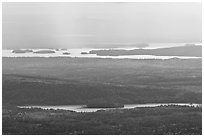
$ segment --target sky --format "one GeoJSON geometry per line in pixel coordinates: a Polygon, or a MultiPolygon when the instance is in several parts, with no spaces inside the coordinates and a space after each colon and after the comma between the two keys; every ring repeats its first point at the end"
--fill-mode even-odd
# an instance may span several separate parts
{"type": "Polygon", "coordinates": [[[51,3],[43,2],[28,3],[16,2],[18,3],[9,2],[5,2],[1,5],[3,10],[2,17],[2,37],[3,48],[9,49],[32,48],[97,48],[108,47],[112,48],[118,46],[123,47],[131,45],[135,47],[137,43],[198,43],[202,41],[202,3],[154,3],[141,3],[135,2],[131,3],[121,2],[109,3],[111,2],[103,3],[99,2],[95,3],[91,2],[81,3],[77,2],[73,3],[59,3],[55,2],[51,3]]]}

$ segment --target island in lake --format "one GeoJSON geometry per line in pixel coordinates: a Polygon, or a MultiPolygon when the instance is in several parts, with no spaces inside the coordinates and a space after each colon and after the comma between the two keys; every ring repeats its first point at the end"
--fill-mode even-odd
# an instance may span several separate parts
{"type": "Polygon", "coordinates": [[[16,49],[18,50],[13,50],[12,53],[25,53],[34,52],[32,50],[28,49],[16,49]]]}
{"type": "Polygon", "coordinates": [[[46,54],[55,53],[55,51],[51,50],[38,50],[40,51],[36,51],[32,53],[42,54],[46,54]]]}
{"type": "Polygon", "coordinates": [[[81,52],[81,54],[90,54],[87,52],[81,52]]]}
{"type": "Polygon", "coordinates": [[[70,55],[70,53],[68,52],[64,52],[63,55],[70,55]]]}

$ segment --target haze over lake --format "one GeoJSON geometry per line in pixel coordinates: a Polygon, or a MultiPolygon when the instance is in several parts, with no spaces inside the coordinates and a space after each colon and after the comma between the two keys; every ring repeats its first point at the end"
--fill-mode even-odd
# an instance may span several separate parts
{"type": "MultiPolygon", "coordinates": [[[[4,49],[2,53],[2,56],[5,57],[76,57],[95,58],[104,58],[123,59],[163,59],[178,58],[185,59],[198,58],[200,57],[184,56],[164,56],[146,55],[128,55],[110,56],[99,56],[95,54],[82,54],[84,51],[84,53],[88,53],[93,50],[110,50],[110,48],[84,48],[66,49],[54,49],[50,48],[52,49],[32,49],[32,51],[34,52],[20,53],[13,53],[11,49],[4,49]],[[50,50],[56,53],[46,54],[38,54],[32,53],[41,50],[50,50]],[[69,53],[68,55],[62,53],[69,53]]],[[[152,43],[147,45],[149,45],[149,46],[142,49],[152,49],[163,48],[165,44],[165,47],[175,47],[184,46],[187,44],[183,43],[152,43]]],[[[127,50],[140,49],[135,47],[130,47],[124,48],[120,47],[122,48],[111,48],[111,50],[127,50]]],[[[196,45],[200,45],[200,43],[196,43],[196,45]]]]}

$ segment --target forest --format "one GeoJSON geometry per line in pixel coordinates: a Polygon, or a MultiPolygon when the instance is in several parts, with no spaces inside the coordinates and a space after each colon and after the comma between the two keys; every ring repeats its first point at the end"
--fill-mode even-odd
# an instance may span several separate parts
{"type": "Polygon", "coordinates": [[[147,135],[147,134],[156,135],[162,134],[169,135],[169,134],[190,135],[194,134],[198,135],[202,134],[202,107],[176,106],[166,106],[143,108],[123,109],[101,110],[89,113],[80,113],[72,111],[60,110],[26,109],[16,107],[22,105],[81,105],[88,104],[90,108],[99,105],[103,107],[112,106],[118,106],[113,104],[119,104],[119,106],[126,104],[165,103],[202,103],[202,59],[166,59],[168,60],[154,59],[135,60],[127,59],[104,59],[82,58],[7,58],[3,57],[2,76],[2,99],[3,105],[2,116],[3,126],[2,130],[4,135],[11,134],[19,135],[24,134],[28,135],[39,134],[51,135],[56,134],[75,134],[79,135],[107,134],[124,135],[128,134],[147,135]]]}

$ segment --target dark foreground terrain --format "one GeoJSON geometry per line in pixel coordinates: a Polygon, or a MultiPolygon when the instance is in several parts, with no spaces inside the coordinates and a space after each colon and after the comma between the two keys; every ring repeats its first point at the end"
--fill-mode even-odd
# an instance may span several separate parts
{"type": "Polygon", "coordinates": [[[201,108],[170,106],[166,107],[144,108],[140,108],[128,110],[114,110],[89,113],[79,113],[68,111],[59,110],[23,109],[19,109],[14,106],[21,105],[59,105],[94,104],[106,102],[108,104],[130,104],[161,103],[202,103],[202,59],[177,59],[159,60],[153,59],[141,60],[119,59],[67,58],[3,58],[3,64],[2,71],[3,75],[2,86],[3,116],[3,134],[201,134],[202,128],[202,113],[201,108]]]}
{"type": "Polygon", "coordinates": [[[162,107],[148,108],[140,108],[125,110],[120,110],[120,109],[105,111],[100,111],[92,113],[78,113],[69,111],[59,110],[53,110],[31,109],[20,109],[13,107],[3,107],[3,134],[11,134],[20,135],[27,134],[31,135],[38,134],[78,134],[125,134],[145,135],[149,134],[152,135],[159,134],[168,135],[172,134],[187,135],[198,135],[202,134],[202,112],[201,108],[174,106],[160,106],[162,107]]]}
{"type": "Polygon", "coordinates": [[[202,98],[201,94],[202,86],[202,59],[179,59],[159,60],[149,59],[151,60],[107,59],[70,58],[3,58],[3,80],[2,84],[3,88],[3,104],[22,105],[50,105],[87,104],[96,102],[109,102],[125,104],[133,104],[138,103],[142,104],[147,103],[202,103],[202,98]]]}

